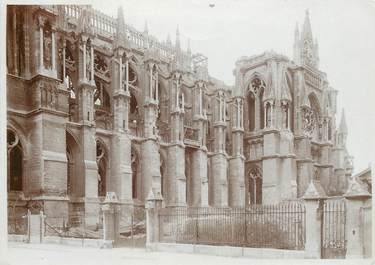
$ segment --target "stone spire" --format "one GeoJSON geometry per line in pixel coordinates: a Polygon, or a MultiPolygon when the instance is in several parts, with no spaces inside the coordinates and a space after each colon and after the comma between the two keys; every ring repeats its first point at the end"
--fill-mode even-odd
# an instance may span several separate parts
{"type": "Polygon", "coordinates": [[[115,48],[121,47],[124,48],[127,46],[127,41],[126,28],[124,16],[122,7],[120,5],[118,8],[117,25],[115,39],[114,44],[115,48]]]}
{"type": "Polygon", "coordinates": [[[316,37],[315,36],[314,45],[314,51],[316,63],[317,67],[319,67],[319,47],[318,42],[316,37]]]}
{"type": "Polygon", "coordinates": [[[311,25],[310,21],[309,10],[306,10],[305,13],[305,18],[303,26],[302,34],[302,38],[303,40],[308,39],[312,41],[313,39],[311,25]]]}
{"type": "Polygon", "coordinates": [[[171,38],[169,33],[168,32],[166,43],[168,44],[166,45],[172,46],[171,38]]]}
{"type": "Polygon", "coordinates": [[[293,54],[293,59],[296,64],[300,64],[300,36],[298,22],[296,22],[295,29],[294,43],[293,54]]]}
{"type": "Polygon", "coordinates": [[[187,47],[187,53],[190,54],[191,54],[191,49],[190,42],[190,38],[188,38],[187,47]]]}
{"type": "Polygon", "coordinates": [[[177,24],[176,36],[175,49],[175,58],[174,62],[175,66],[175,70],[179,70],[182,71],[183,65],[183,56],[180,43],[180,37],[179,28],[177,24]]]}
{"type": "Polygon", "coordinates": [[[180,38],[179,27],[177,24],[176,35],[176,40],[175,44],[176,50],[181,50],[180,43],[180,38]]]}
{"type": "Polygon", "coordinates": [[[144,33],[147,34],[148,34],[148,25],[147,20],[145,20],[144,29],[144,33]]]}
{"type": "Polygon", "coordinates": [[[342,109],[341,119],[339,127],[339,133],[343,134],[347,134],[348,132],[347,124],[346,122],[345,111],[346,110],[342,109]]]}
{"type": "Polygon", "coordinates": [[[311,66],[317,68],[319,60],[318,56],[317,45],[317,41],[314,45],[314,43],[311,26],[310,21],[309,12],[310,11],[306,10],[305,20],[304,22],[300,40],[299,51],[301,62],[302,64],[311,66]]]}

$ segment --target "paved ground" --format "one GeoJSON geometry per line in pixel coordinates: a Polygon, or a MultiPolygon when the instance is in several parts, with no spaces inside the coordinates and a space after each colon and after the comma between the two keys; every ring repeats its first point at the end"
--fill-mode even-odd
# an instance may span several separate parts
{"type": "Polygon", "coordinates": [[[212,264],[216,265],[227,264],[255,264],[246,258],[234,258],[192,254],[169,253],[163,252],[147,252],[143,249],[122,248],[110,249],[101,249],[74,247],[61,245],[45,244],[33,244],[9,243],[9,255],[10,265],[19,265],[23,264],[38,265],[83,265],[87,264],[92,265],[100,264],[111,265],[121,264],[132,265],[142,264],[163,265],[169,264],[180,265],[207,265],[212,264]]]}

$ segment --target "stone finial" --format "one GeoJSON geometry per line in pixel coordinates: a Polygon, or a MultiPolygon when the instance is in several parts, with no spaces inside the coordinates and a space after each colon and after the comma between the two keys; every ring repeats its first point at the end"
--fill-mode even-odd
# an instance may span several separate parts
{"type": "Polygon", "coordinates": [[[83,32],[90,34],[93,34],[93,28],[91,24],[91,19],[92,13],[91,15],[92,10],[88,6],[84,6],[81,11],[78,21],[78,31],[82,33],[83,32]]]}
{"type": "Polygon", "coordinates": [[[317,181],[311,180],[309,185],[305,193],[302,198],[306,200],[307,199],[316,199],[325,198],[326,196],[326,195],[319,181],[317,181]]]}
{"type": "Polygon", "coordinates": [[[115,39],[114,41],[115,47],[121,47],[125,48],[127,45],[127,38],[125,21],[122,7],[120,5],[118,8],[117,25],[115,39]]]}
{"type": "Polygon", "coordinates": [[[281,89],[281,100],[284,101],[291,101],[292,99],[289,89],[287,81],[286,72],[285,66],[283,66],[282,72],[281,89]]]}
{"type": "Polygon", "coordinates": [[[363,185],[360,184],[354,176],[353,176],[349,178],[348,188],[345,194],[343,195],[346,197],[369,197],[371,196],[369,192],[365,189],[363,185]]]}
{"type": "Polygon", "coordinates": [[[267,84],[264,90],[263,102],[264,101],[273,101],[275,99],[274,88],[273,84],[275,80],[273,80],[272,68],[271,67],[268,69],[268,73],[267,84]]]}

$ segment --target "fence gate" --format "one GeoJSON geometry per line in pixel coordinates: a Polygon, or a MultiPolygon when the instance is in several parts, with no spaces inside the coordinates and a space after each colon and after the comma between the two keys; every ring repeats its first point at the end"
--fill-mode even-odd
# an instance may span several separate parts
{"type": "Polygon", "coordinates": [[[118,234],[114,243],[114,247],[127,247],[144,248],[146,245],[146,212],[144,206],[135,206],[130,209],[123,210],[120,215],[119,222],[119,229],[118,234]]]}
{"type": "Polygon", "coordinates": [[[344,199],[335,199],[333,200],[328,200],[324,201],[322,208],[322,223],[321,227],[322,239],[322,247],[321,252],[322,258],[331,259],[336,258],[345,258],[346,254],[346,237],[345,233],[346,219],[346,205],[344,199]]]}

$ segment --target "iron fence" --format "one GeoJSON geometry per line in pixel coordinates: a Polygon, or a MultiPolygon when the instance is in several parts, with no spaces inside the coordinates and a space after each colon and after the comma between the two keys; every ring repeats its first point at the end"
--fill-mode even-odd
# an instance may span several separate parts
{"type": "Polygon", "coordinates": [[[213,208],[209,207],[197,208],[164,208],[159,211],[159,237],[161,242],[216,245],[222,245],[263,248],[290,249],[304,249],[305,239],[305,209],[303,205],[297,202],[290,202],[277,205],[256,205],[244,208],[213,208]]]}
{"type": "Polygon", "coordinates": [[[117,238],[115,241],[115,247],[145,247],[146,243],[146,214],[144,206],[132,206],[131,209],[127,209],[126,211],[122,211],[120,221],[119,233],[117,238]]]}
{"type": "Polygon", "coordinates": [[[46,216],[44,219],[44,236],[55,236],[77,238],[81,238],[102,239],[103,235],[102,214],[94,215],[95,214],[90,215],[83,213],[76,213],[65,216],[46,216]]]}
{"type": "Polygon", "coordinates": [[[8,234],[23,235],[28,235],[29,231],[28,224],[28,217],[27,213],[19,213],[17,214],[8,214],[8,234]]]}
{"type": "Polygon", "coordinates": [[[363,247],[364,257],[367,258],[371,258],[372,254],[372,207],[370,206],[364,206],[366,207],[361,207],[361,223],[363,230],[362,239],[363,237],[363,247]]]}
{"type": "Polygon", "coordinates": [[[322,228],[322,258],[345,258],[346,254],[346,237],[345,233],[346,219],[346,207],[345,200],[340,198],[341,199],[336,199],[328,200],[324,201],[323,205],[322,228]]]}

